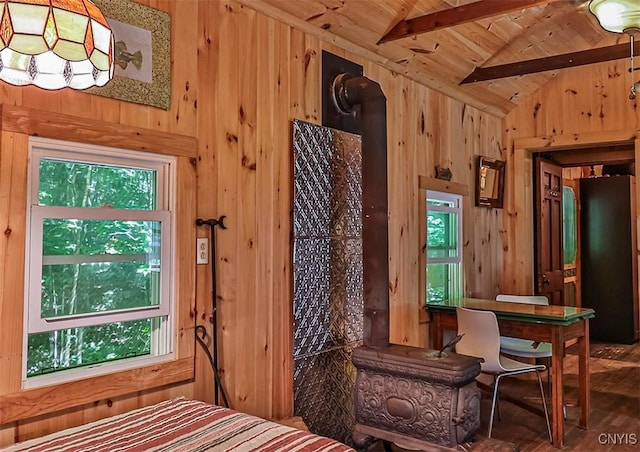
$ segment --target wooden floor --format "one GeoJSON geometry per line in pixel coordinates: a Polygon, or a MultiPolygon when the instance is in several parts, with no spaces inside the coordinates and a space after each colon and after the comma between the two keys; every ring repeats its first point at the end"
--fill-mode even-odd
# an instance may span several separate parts
{"type": "MultiPolygon", "coordinates": [[[[577,352],[573,347],[566,350],[564,378],[567,408],[567,418],[565,422],[565,447],[561,450],[590,451],[608,451],[619,452],[640,450],[640,344],[629,345],[592,343],[590,366],[591,396],[591,413],[589,430],[584,430],[577,427],[579,410],[575,403],[577,399],[577,352]]],[[[484,437],[487,431],[490,409],[490,396],[484,393],[481,405],[481,427],[476,441],[458,446],[458,450],[475,451],[519,450],[523,452],[534,451],[557,451],[549,442],[544,419],[504,401],[500,403],[501,420],[494,421],[492,438],[498,441],[489,441],[484,437]]],[[[500,385],[511,394],[540,395],[536,382],[506,377],[500,385]]],[[[379,440],[368,448],[366,452],[380,452],[386,450],[379,440]]],[[[391,450],[398,452],[407,450],[391,444],[391,450]]]]}

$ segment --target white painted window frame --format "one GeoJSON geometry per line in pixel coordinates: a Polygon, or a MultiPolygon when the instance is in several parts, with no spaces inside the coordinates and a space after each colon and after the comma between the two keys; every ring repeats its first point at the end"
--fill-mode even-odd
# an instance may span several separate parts
{"type": "MultiPolygon", "coordinates": [[[[175,230],[172,226],[176,203],[176,158],[172,156],[141,152],[34,137],[29,138],[28,193],[26,247],[22,387],[26,389],[76,380],[171,360],[174,356],[173,336],[175,305],[175,230]],[[44,218],[75,218],[80,219],[157,221],[161,223],[160,272],[160,305],[105,312],[100,312],[45,319],[40,318],[40,303],[42,268],[42,227],[44,218]],[[39,163],[42,158],[121,166],[156,171],[156,210],[115,209],[107,206],[95,208],[44,206],[38,205],[39,181],[39,163]],[[152,318],[151,355],[129,358],[72,369],[64,370],[49,374],[27,377],[28,334],[110,323],[152,318]]],[[[98,256],[78,256],[79,260],[93,261],[140,260],[141,255],[98,256]]],[[[76,256],[57,256],[49,259],[65,261],[76,256]]]]}
{"type": "Polygon", "coordinates": [[[426,258],[426,265],[433,264],[449,264],[449,293],[456,297],[462,296],[464,290],[462,278],[463,238],[463,196],[458,194],[443,192],[432,190],[427,190],[426,203],[426,216],[431,212],[439,212],[452,213],[457,215],[457,239],[456,256],[446,257],[429,257],[427,249],[426,258]],[[454,207],[429,205],[429,200],[441,201],[454,204],[454,207]]]}

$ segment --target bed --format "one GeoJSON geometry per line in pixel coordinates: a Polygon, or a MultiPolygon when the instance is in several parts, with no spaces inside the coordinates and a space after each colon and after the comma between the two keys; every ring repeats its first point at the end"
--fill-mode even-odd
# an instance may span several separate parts
{"type": "Polygon", "coordinates": [[[307,451],[332,452],[355,451],[349,447],[334,440],[222,407],[181,397],[91,423],[58,432],[39,438],[16,444],[0,450],[5,451],[53,452],[90,451],[230,451],[243,452],[247,451],[282,452],[307,451]]]}

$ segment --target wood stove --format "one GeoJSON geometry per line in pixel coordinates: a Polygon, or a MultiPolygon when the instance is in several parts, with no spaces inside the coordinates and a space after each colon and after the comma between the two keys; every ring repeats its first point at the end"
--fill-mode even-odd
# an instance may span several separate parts
{"type": "Polygon", "coordinates": [[[352,360],[357,370],[354,399],[356,419],[353,436],[356,445],[364,445],[373,437],[424,449],[439,447],[454,447],[474,436],[480,425],[479,414],[480,395],[474,378],[481,372],[478,358],[399,345],[391,345],[389,341],[389,291],[386,100],[379,85],[364,76],[352,76],[343,72],[334,79],[332,93],[336,109],[344,114],[355,114],[361,125],[362,135],[362,238],[364,314],[363,319],[364,345],[353,350],[352,360]]]}
{"type": "Polygon", "coordinates": [[[352,360],[358,370],[355,391],[355,411],[356,421],[353,437],[356,444],[363,445],[369,442],[369,437],[387,440],[406,446],[430,450],[436,445],[453,448],[475,436],[480,426],[479,410],[480,392],[474,379],[480,372],[479,359],[453,353],[447,353],[400,345],[391,345],[385,348],[358,347],[354,350],[352,360]]]}

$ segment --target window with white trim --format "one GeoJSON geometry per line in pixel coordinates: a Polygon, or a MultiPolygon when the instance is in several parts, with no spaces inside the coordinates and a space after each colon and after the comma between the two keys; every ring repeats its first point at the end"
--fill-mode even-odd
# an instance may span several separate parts
{"type": "Polygon", "coordinates": [[[27,243],[23,369],[23,387],[27,388],[73,380],[172,359],[171,321],[174,308],[174,240],[172,221],[175,199],[175,157],[50,140],[31,137],[29,144],[29,187],[27,213],[27,243]]]}
{"type": "Polygon", "coordinates": [[[462,196],[449,193],[427,190],[426,213],[426,232],[427,242],[426,265],[426,296],[428,301],[434,301],[460,297],[463,292],[462,267],[462,196]]]}

